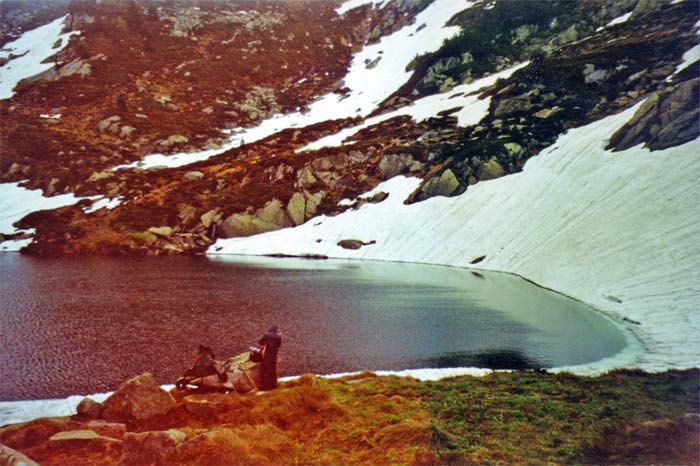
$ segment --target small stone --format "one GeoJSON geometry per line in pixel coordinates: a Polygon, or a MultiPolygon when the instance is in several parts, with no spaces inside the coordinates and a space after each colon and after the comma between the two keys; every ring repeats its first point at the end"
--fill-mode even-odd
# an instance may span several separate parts
{"type": "Polygon", "coordinates": [[[48,448],[52,450],[65,452],[68,448],[77,448],[84,451],[88,449],[92,452],[100,452],[105,455],[110,456],[121,456],[123,445],[121,440],[111,437],[103,436],[92,430],[84,430],[62,431],[55,434],[48,439],[48,448]]]}
{"type": "Polygon", "coordinates": [[[77,406],[77,413],[84,416],[92,419],[96,419],[100,417],[103,408],[102,404],[95,401],[87,397],[83,398],[77,406]]]}
{"type": "Polygon", "coordinates": [[[209,228],[212,224],[220,219],[221,215],[217,209],[213,209],[201,215],[200,219],[202,224],[205,228],[209,228]]]}
{"type": "Polygon", "coordinates": [[[292,225],[292,222],[283,207],[282,202],[277,199],[273,199],[266,204],[265,207],[258,212],[257,217],[258,217],[265,222],[277,225],[281,227],[287,227],[292,225]]]}
{"type": "Polygon", "coordinates": [[[487,162],[482,165],[479,170],[479,179],[482,181],[498,178],[504,175],[505,171],[496,159],[492,158],[487,162]]]}
{"type": "Polygon", "coordinates": [[[119,137],[121,138],[125,138],[130,136],[133,134],[132,133],[137,129],[131,126],[125,125],[124,127],[123,125],[119,131],[119,137]]]}
{"type": "Polygon", "coordinates": [[[152,227],[148,229],[148,232],[152,233],[156,235],[164,237],[168,237],[172,234],[173,230],[171,227],[167,226],[163,226],[159,227],[152,227]]]}
{"type": "Polygon", "coordinates": [[[504,147],[507,151],[510,156],[516,157],[520,157],[524,152],[524,150],[520,144],[514,142],[510,142],[505,144],[504,143],[504,147]]]}
{"type": "Polygon", "coordinates": [[[561,108],[557,106],[554,107],[550,109],[543,109],[535,113],[534,115],[536,118],[545,119],[549,118],[553,115],[557,113],[561,110],[561,108]]]}
{"type": "Polygon", "coordinates": [[[149,246],[156,242],[158,239],[156,235],[148,231],[138,232],[131,233],[131,236],[149,246]]]}
{"type": "Polygon", "coordinates": [[[427,182],[423,187],[422,190],[428,197],[437,196],[448,196],[454,192],[459,186],[459,182],[451,169],[447,169],[438,177],[434,177],[427,182]]]}
{"type": "Polygon", "coordinates": [[[305,191],[306,203],[306,217],[310,218],[316,215],[318,207],[322,201],[324,196],[324,192],[318,192],[314,194],[305,191]]]}
{"type": "Polygon", "coordinates": [[[110,178],[110,177],[114,176],[114,172],[110,170],[104,170],[106,171],[97,172],[93,172],[87,181],[92,182],[98,181],[104,179],[110,178]]]}
{"type": "Polygon", "coordinates": [[[360,240],[356,239],[343,239],[338,242],[337,245],[345,249],[353,250],[357,250],[364,246],[374,244],[377,242],[373,240],[368,242],[364,242],[360,240]]]}
{"type": "Polygon", "coordinates": [[[186,173],[185,173],[183,177],[184,180],[190,181],[199,180],[204,178],[204,174],[200,171],[190,171],[186,173]]]}
{"type": "Polygon", "coordinates": [[[103,132],[107,131],[108,128],[113,124],[119,121],[121,121],[121,117],[117,115],[115,115],[100,121],[98,124],[98,129],[103,132]]]}

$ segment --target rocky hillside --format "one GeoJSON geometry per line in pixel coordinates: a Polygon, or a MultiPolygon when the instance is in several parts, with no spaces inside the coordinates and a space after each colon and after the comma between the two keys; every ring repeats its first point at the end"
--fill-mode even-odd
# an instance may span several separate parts
{"type": "MultiPolygon", "coordinates": [[[[686,54],[696,46],[699,14],[698,1],[628,0],[433,2],[425,0],[397,0],[388,2],[280,1],[108,1],[72,0],[68,2],[2,2],[1,84],[9,88],[0,102],[0,175],[6,199],[18,199],[30,189],[61,200],[62,207],[44,211],[41,200],[6,218],[0,234],[0,248],[36,253],[199,254],[220,238],[239,237],[299,225],[321,214],[334,214],[353,207],[338,201],[354,198],[398,174],[410,174],[423,180],[406,202],[421,202],[433,196],[458,196],[479,182],[521,171],[526,161],[554,142],[559,135],[645,100],[644,110],[609,142],[617,150],[643,143],[653,150],[676,146],[698,137],[698,63],[686,54]],[[35,57],[46,65],[22,63],[35,57]]],[[[361,202],[381,202],[382,194],[361,202]]]]}

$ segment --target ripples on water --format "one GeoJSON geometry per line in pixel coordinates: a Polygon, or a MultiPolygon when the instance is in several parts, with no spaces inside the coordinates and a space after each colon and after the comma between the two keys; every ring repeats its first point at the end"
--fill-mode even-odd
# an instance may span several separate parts
{"type": "Polygon", "coordinates": [[[189,366],[197,343],[209,344],[220,357],[242,352],[275,322],[284,334],[280,366],[281,375],[427,367],[535,368],[587,363],[618,353],[625,345],[624,336],[608,321],[580,303],[542,289],[514,276],[411,264],[338,261],[308,261],[292,259],[120,258],[86,257],[42,259],[0,253],[0,334],[3,376],[0,380],[0,400],[49,398],[111,390],[127,378],[150,370],[161,383],[170,383],[189,366]]]}

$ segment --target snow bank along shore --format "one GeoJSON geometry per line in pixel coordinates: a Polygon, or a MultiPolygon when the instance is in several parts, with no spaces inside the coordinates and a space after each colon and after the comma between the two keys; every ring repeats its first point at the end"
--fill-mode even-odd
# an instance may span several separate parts
{"type": "MultiPolygon", "coordinates": [[[[298,227],[249,237],[220,240],[209,249],[209,254],[284,255],[322,255],[330,257],[415,262],[480,268],[517,274],[536,283],[582,301],[621,322],[640,339],[645,349],[633,361],[623,364],[653,371],[697,366],[699,357],[700,315],[700,272],[697,265],[700,254],[700,197],[696,180],[700,178],[700,139],[655,153],[639,146],[615,154],[604,149],[611,135],[632,117],[638,106],[560,136],[556,143],[528,161],[523,172],[472,185],[463,195],[451,198],[438,197],[408,206],[402,202],[419,185],[419,179],[398,177],[385,182],[366,195],[384,191],[390,196],[380,204],[367,204],[334,217],[317,217],[298,227]],[[357,250],[342,249],[337,243],[344,239],[357,239],[369,244],[357,250]],[[484,256],[475,266],[470,263],[484,256]]],[[[592,373],[620,366],[614,358],[581,368],[570,368],[577,372],[592,373]]]]}

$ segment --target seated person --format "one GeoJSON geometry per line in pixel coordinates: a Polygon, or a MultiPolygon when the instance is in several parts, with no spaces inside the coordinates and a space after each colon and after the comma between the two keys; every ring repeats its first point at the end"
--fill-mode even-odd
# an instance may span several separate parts
{"type": "Polygon", "coordinates": [[[213,351],[211,347],[199,344],[198,353],[194,359],[194,366],[185,372],[184,377],[193,377],[197,378],[204,377],[211,375],[217,375],[220,381],[226,381],[227,377],[225,371],[220,372],[217,368],[213,351]]]}

